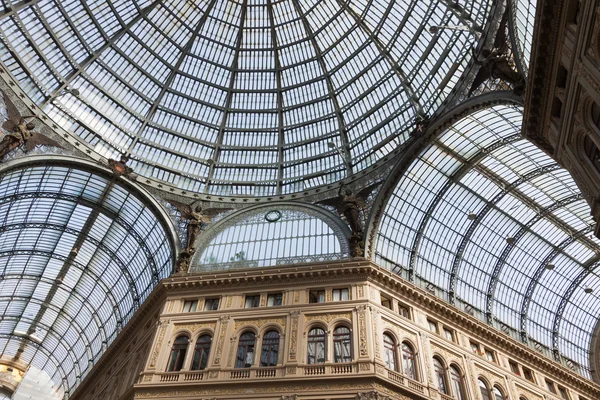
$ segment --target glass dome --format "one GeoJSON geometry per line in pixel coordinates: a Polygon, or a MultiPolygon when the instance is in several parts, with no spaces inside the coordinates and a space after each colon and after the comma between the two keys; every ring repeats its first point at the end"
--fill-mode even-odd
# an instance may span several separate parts
{"type": "Polygon", "coordinates": [[[388,1],[296,0],[158,1],[69,2],[37,1],[11,5],[1,17],[2,39],[0,46],[1,59],[29,97],[59,125],[79,136],[105,158],[118,158],[118,153],[130,153],[132,169],[146,178],[197,193],[258,196],[292,193],[334,182],[367,168],[406,141],[417,116],[435,112],[461,78],[489,12],[491,1],[388,1]],[[466,30],[440,29],[430,34],[430,26],[467,26],[466,30]]]}

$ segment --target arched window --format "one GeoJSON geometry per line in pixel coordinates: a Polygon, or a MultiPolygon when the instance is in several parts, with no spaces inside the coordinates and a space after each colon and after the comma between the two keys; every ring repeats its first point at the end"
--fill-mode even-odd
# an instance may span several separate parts
{"type": "Polygon", "coordinates": [[[478,382],[480,390],[480,392],[482,400],[491,400],[491,398],[490,393],[486,384],[482,379],[479,379],[478,382]]]}
{"type": "Polygon", "coordinates": [[[466,398],[465,394],[463,381],[462,376],[459,370],[456,366],[452,365],[450,368],[450,376],[452,393],[454,397],[458,400],[465,400],[466,398]]]}
{"type": "Polygon", "coordinates": [[[383,335],[384,341],[384,351],[385,353],[384,358],[387,368],[394,371],[397,371],[397,366],[396,343],[393,337],[386,333],[383,335]]]}
{"type": "Polygon", "coordinates": [[[583,144],[585,153],[592,163],[597,170],[600,171],[600,150],[595,143],[592,138],[585,134],[583,144]]]}
{"type": "Polygon", "coordinates": [[[206,368],[208,361],[212,339],[211,335],[201,335],[196,342],[194,353],[190,370],[202,370],[206,368]]]}
{"type": "Polygon", "coordinates": [[[260,367],[276,366],[278,362],[280,335],[278,331],[272,330],[265,334],[263,338],[260,362],[260,367]]]}
{"type": "Polygon", "coordinates": [[[334,363],[344,363],[352,361],[352,355],[351,334],[350,329],[344,326],[338,326],[334,331],[333,335],[334,357],[334,363]]]}
{"type": "Polygon", "coordinates": [[[235,368],[248,368],[252,366],[254,358],[255,336],[254,332],[244,332],[240,337],[238,345],[236,360],[235,364],[235,368]]]}
{"type": "Polygon", "coordinates": [[[494,400],[505,400],[505,398],[502,391],[499,387],[495,386],[492,389],[493,397],[494,395],[494,400]]]}
{"type": "Polygon", "coordinates": [[[402,363],[403,371],[404,375],[413,380],[417,380],[415,357],[415,353],[413,347],[409,344],[403,341],[402,346],[402,363]]]}
{"type": "Polygon", "coordinates": [[[434,370],[435,376],[437,380],[440,392],[444,394],[449,395],[449,393],[445,369],[441,361],[436,357],[433,358],[434,370]]]}
{"type": "Polygon", "coordinates": [[[169,360],[168,367],[167,371],[171,372],[174,371],[180,371],[183,366],[189,342],[189,338],[186,336],[180,336],[175,339],[173,344],[169,360]]]}
{"type": "Polygon", "coordinates": [[[307,356],[307,364],[319,364],[325,362],[325,353],[326,333],[323,329],[319,328],[314,328],[309,331],[308,337],[307,356]]]}

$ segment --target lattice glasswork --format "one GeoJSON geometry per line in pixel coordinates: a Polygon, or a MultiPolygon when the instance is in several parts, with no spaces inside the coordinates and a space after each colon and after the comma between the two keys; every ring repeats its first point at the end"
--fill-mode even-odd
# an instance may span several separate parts
{"type": "Polygon", "coordinates": [[[131,167],[142,176],[170,183],[184,190],[223,195],[245,195],[264,196],[297,192],[340,180],[352,172],[363,170],[406,141],[417,113],[432,114],[453,89],[466,67],[477,39],[473,31],[485,25],[492,1],[476,0],[461,4],[448,0],[399,2],[384,0],[346,2],[342,0],[113,1],[108,4],[53,0],[13,4],[3,1],[4,8],[14,10],[0,15],[0,58],[34,102],[64,128],[91,144],[101,156],[118,159],[118,152],[132,153],[131,167]],[[471,26],[471,31],[441,29],[436,35],[429,32],[429,26],[471,26]]]}
{"type": "Polygon", "coordinates": [[[25,167],[0,174],[0,332],[0,354],[8,358],[18,356],[20,361],[46,371],[58,387],[66,391],[72,390],[87,373],[158,282],[172,273],[173,249],[168,230],[144,201],[129,190],[101,175],[70,167],[48,165],[25,167]]]}
{"type": "Polygon", "coordinates": [[[536,8],[536,1],[532,0],[516,0],[512,3],[512,10],[515,39],[517,47],[516,51],[521,59],[522,65],[524,68],[523,72],[527,75],[530,61],[530,56],[532,45],[536,8]]]}
{"type": "Polygon", "coordinates": [[[500,328],[508,326],[517,339],[521,330],[531,339],[579,364],[580,373],[588,377],[588,348],[600,305],[598,295],[584,292],[585,287],[599,288],[600,280],[594,272],[600,247],[598,239],[591,235],[593,223],[588,205],[569,174],[535,146],[520,136],[522,115],[520,108],[498,106],[471,114],[443,133],[412,163],[398,184],[387,205],[378,234],[375,261],[411,280],[500,328]]]}
{"type": "Polygon", "coordinates": [[[269,209],[262,209],[241,216],[229,222],[225,228],[217,232],[207,232],[204,242],[200,244],[199,257],[195,262],[194,269],[198,270],[253,267],[337,259],[348,257],[348,245],[343,233],[330,221],[325,221],[298,209],[286,209],[276,210],[282,217],[270,223],[268,219],[273,212],[269,209]]]}

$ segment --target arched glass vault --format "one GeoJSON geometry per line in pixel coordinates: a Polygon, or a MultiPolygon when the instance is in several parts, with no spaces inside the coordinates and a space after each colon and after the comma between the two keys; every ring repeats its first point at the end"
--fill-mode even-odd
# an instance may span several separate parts
{"type": "Polygon", "coordinates": [[[3,358],[15,359],[45,371],[61,389],[68,393],[79,383],[158,282],[172,273],[174,250],[174,240],[167,222],[161,216],[156,205],[132,186],[104,171],[64,160],[53,162],[37,157],[34,163],[21,162],[0,171],[0,352],[3,358]]]}
{"type": "Polygon", "coordinates": [[[478,0],[460,4],[448,0],[426,1],[265,0],[129,1],[98,2],[39,0],[27,2],[1,1],[5,11],[0,14],[0,58],[28,96],[60,126],[80,137],[103,157],[118,159],[118,153],[131,153],[130,164],[138,174],[157,182],[165,182],[186,191],[220,195],[267,196],[297,192],[332,183],[367,168],[406,141],[418,115],[433,114],[452,91],[464,73],[491,9],[491,1],[478,0]],[[432,35],[430,26],[465,26],[465,30],[443,29],[432,35]]]}
{"type": "Polygon", "coordinates": [[[600,241],[592,235],[593,224],[588,205],[569,174],[541,151],[520,135],[522,110],[514,106],[494,106],[465,117],[440,134],[407,168],[387,204],[377,234],[374,260],[499,328],[542,349],[547,355],[573,361],[575,370],[589,377],[589,344],[598,316],[596,312],[600,306],[599,292],[586,293],[585,288],[597,289],[600,281],[596,272],[600,251],[600,241]]]}

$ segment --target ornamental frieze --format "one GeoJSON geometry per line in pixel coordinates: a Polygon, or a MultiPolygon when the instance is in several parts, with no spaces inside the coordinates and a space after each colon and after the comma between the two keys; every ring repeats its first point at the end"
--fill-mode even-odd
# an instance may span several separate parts
{"type": "Polygon", "coordinates": [[[213,330],[213,332],[216,328],[216,322],[204,322],[202,323],[180,324],[182,325],[176,324],[174,327],[174,331],[176,332],[180,330],[187,330],[191,332],[195,332],[203,328],[209,328],[213,330]]]}
{"type": "Polygon", "coordinates": [[[332,321],[339,318],[344,318],[349,320],[353,320],[352,319],[350,311],[345,313],[340,313],[316,315],[307,315],[306,317],[306,321],[308,322],[317,320],[320,321],[324,322],[328,324],[332,321]]]}
{"type": "Polygon", "coordinates": [[[257,328],[260,328],[267,324],[276,324],[285,329],[286,325],[287,317],[278,317],[276,318],[263,318],[259,319],[239,320],[235,320],[234,330],[236,330],[243,326],[253,326],[257,328]]]}

